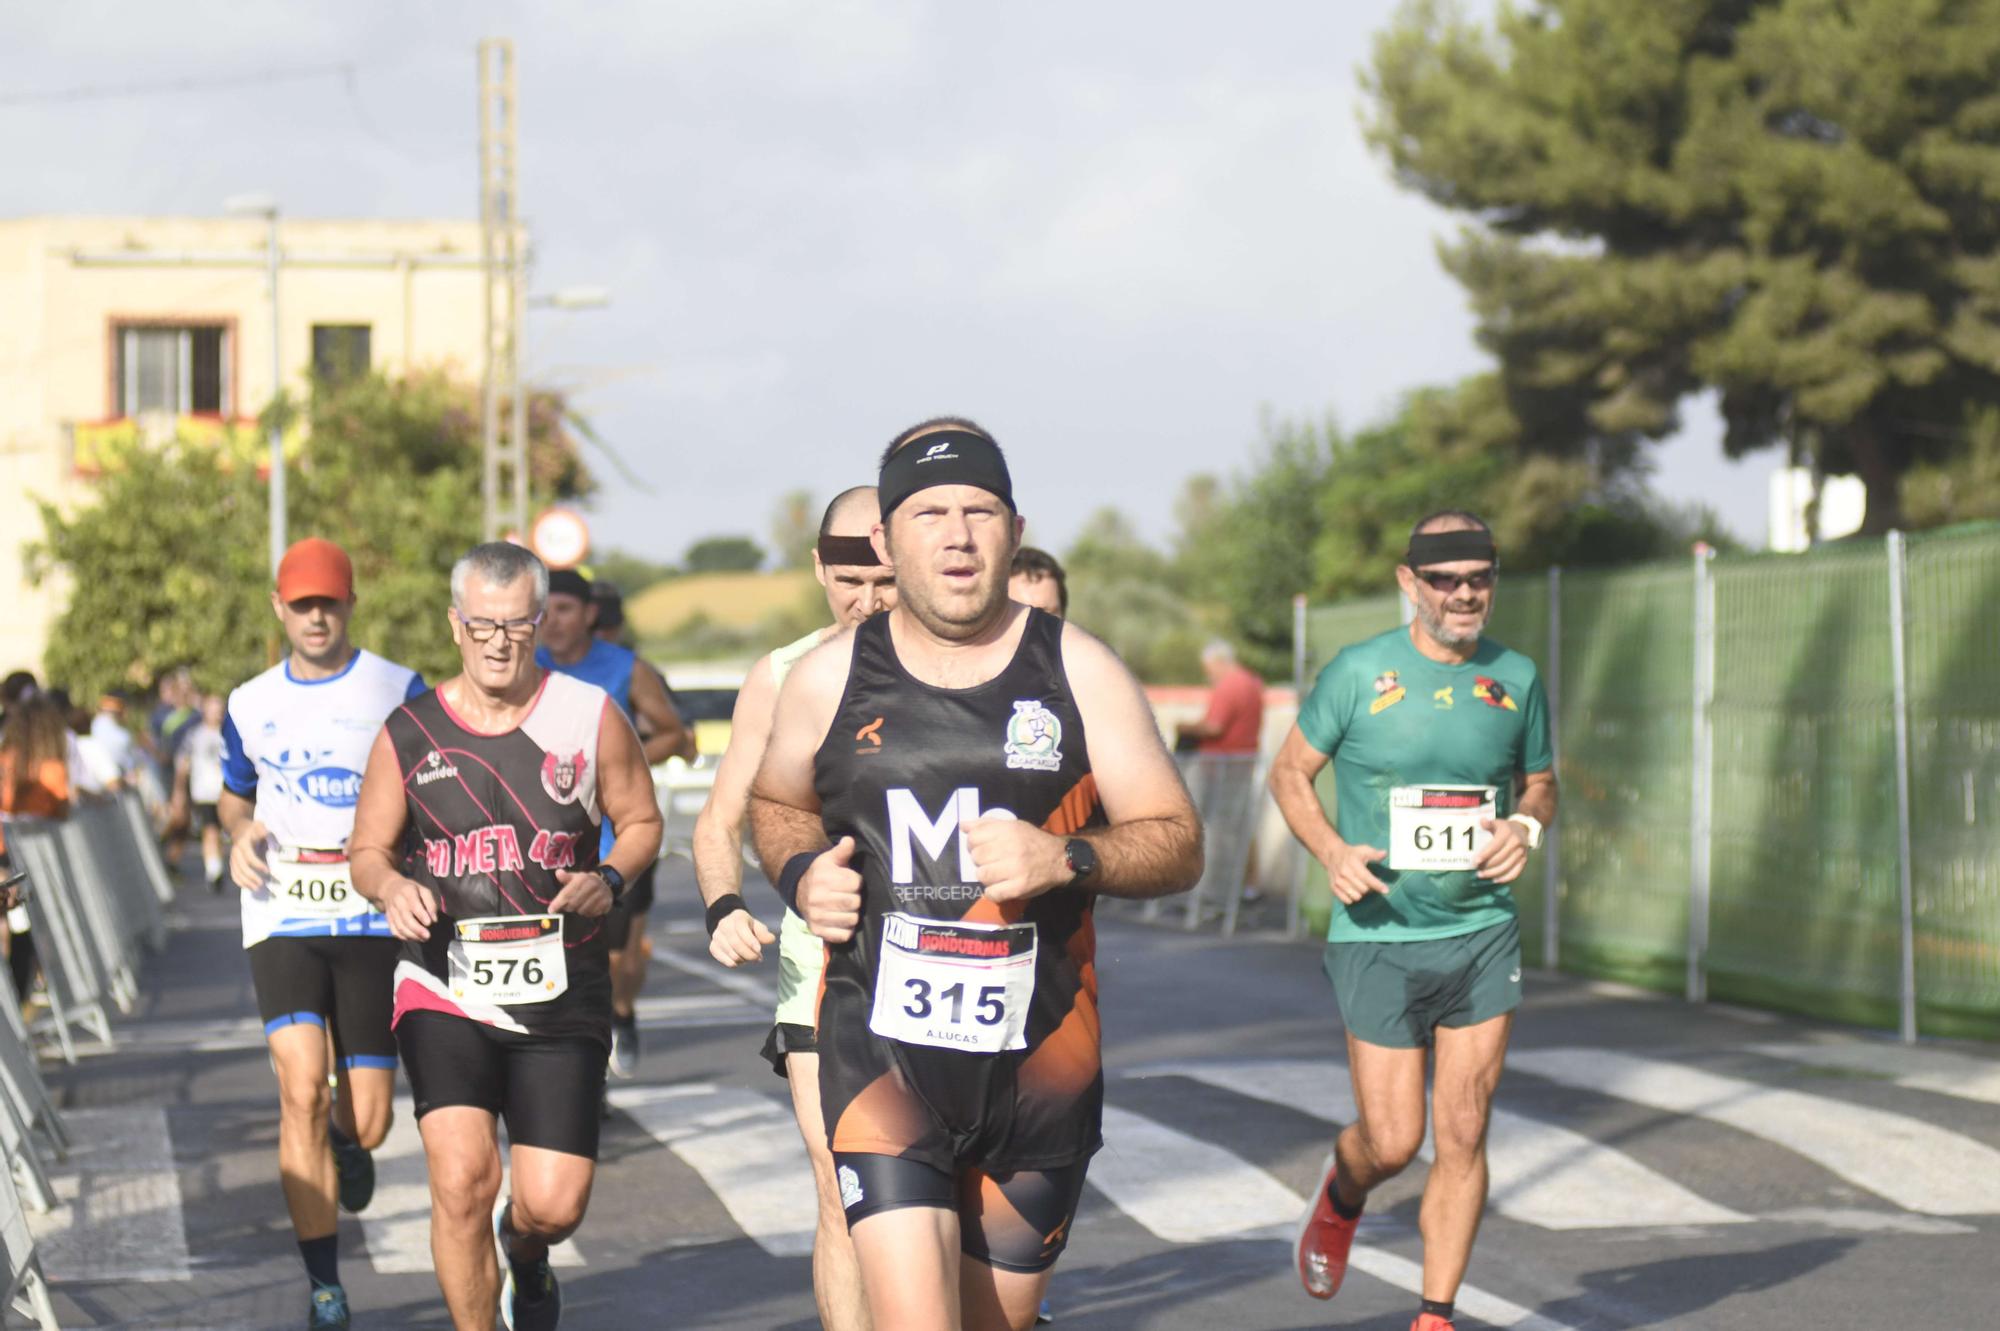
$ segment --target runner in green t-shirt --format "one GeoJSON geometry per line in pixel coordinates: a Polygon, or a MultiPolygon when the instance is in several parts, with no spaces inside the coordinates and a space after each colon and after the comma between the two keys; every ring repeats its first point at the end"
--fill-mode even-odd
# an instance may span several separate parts
{"type": "Polygon", "coordinates": [[[1300,1275],[1309,1295],[1331,1299],[1339,1287],[1367,1192],[1406,1168],[1425,1139],[1425,1047],[1434,1046],[1434,1161],[1423,1200],[1424,1301],[1412,1331],[1447,1331],[1486,1198],[1485,1131],[1520,991],[1521,952],[1511,889],[1555,813],[1557,795],[1545,695],[1532,661],[1482,636],[1497,582],[1497,556],[1489,528],[1468,512],[1446,511],[1418,522],[1397,580],[1416,613],[1409,625],[1347,647],[1322,670],[1271,768],[1270,787],[1293,832],[1324,866],[1337,903],[1324,961],[1345,1026],[1358,1118],[1340,1134],[1297,1244],[1300,1275]],[[1337,823],[1329,825],[1312,783],[1331,760],[1336,784],[1337,823]]]}

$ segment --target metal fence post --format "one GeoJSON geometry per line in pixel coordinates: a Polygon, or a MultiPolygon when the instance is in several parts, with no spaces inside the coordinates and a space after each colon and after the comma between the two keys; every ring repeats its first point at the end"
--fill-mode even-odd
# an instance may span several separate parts
{"type": "MultiPolygon", "coordinates": [[[[1292,607],[1293,661],[1293,677],[1296,705],[1302,709],[1307,690],[1307,621],[1308,598],[1303,592],[1294,595],[1292,607]]],[[[1294,838],[1294,871],[1289,876],[1285,937],[1289,939],[1297,938],[1302,930],[1302,906],[1303,884],[1313,862],[1301,843],[1294,838]]]]}
{"type": "Polygon", "coordinates": [[[1714,552],[1703,544],[1695,552],[1693,612],[1694,660],[1690,867],[1690,883],[1686,969],[1686,995],[1689,1001],[1704,1002],[1708,994],[1705,959],[1709,933],[1713,776],[1713,729],[1712,708],[1715,678],[1715,593],[1711,563],[1714,552]]]}
{"type": "MultiPolygon", "coordinates": [[[[1560,770],[1561,627],[1561,567],[1553,565],[1548,571],[1548,641],[1546,661],[1545,688],[1552,753],[1557,759],[1556,771],[1560,770]]],[[[1544,874],[1543,927],[1543,967],[1552,970],[1558,968],[1560,916],[1559,898],[1561,829],[1558,823],[1550,828],[1542,849],[1544,874]]]]}
{"type": "Polygon", "coordinates": [[[1914,951],[1914,915],[1911,837],[1909,750],[1909,703],[1905,633],[1905,536],[1894,529],[1886,537],[1888,575],[1889,621],[1894,707],[1894,750],[1897,824],[1897,853],[1900,929],[1900,1039],[1907,1044],[1917,1039],[1917,1008],[1914,951]]]}

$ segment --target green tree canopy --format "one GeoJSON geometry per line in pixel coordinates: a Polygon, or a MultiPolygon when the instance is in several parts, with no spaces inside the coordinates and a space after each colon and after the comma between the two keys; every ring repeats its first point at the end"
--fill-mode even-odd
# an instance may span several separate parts
{"type": "Polygon", "coordinates": [[[1071,600],[1068,618],[1107,642],[1139,677],[1149,683],[1193,682],[1200,679],[1199,654],[1204,635],[1203,623],[1188,594],[1187,583],[1172,560],[1148,544],[1119,510],[1106,508],[1094,513],[1063,558],[1071,600]]]}
{"type": "Polygon", "coordinates": [[[1380,38],[1365,78],[1370,138],[1407,185],[1476,220],[1442,256],[1472,297],[1482,341],[1497,357],[1508,404],[1536,452],[1593,459],[1602,472],[1677,426],[1680,401],[1704,386],[1719,390],[1730,454],[1781,443],[1830,472],[1855,472],[1869,487],[1868,530],[1897,522],[1899,479],[1911,466],[1951,456],[1964,442],[1969,406],[1994,400],[2000,379],[2000,0],[1542,0],[1501,10],[1491,30],[1467,22],[1440,0],[1413,0],[1380,38]]]}
{"type": "MultiPolygon", "coordinates": [[[[269,665],[283,648],[269,604],[267,485],[252,469],[198,443],[181,441],[162,447],[133,446],[117,456],[97,485],[96,500],[67,515],[43,503],[44,538],[29,550],[33,576],[61,578],[69,600],[52,633],[44,664],[47,676],[84,698],[115,687],[148,688],[169,669],[188,664],[204,690],[226,690],[269,665]]],[[[316,534],[340,542],[355,564],[358,606],[352,630],[356,642],[438,679],[458,669],[445,620],[450,564],[481,537],[481,471],[475,389],[436,373],[393,380],[376,374],[336,385],[319,384],[305,408],[308,427],[287,470],[287,531],[294,540],[316,534]]],[[[590,487],[560,400],[543,394],[530,411],[530,469],[537,499],[575,498],[590,487]]]]}
{"type": "Polygon", "coordinates": [[[765,551],[747,536],[716,536],[699,540],[689,547],[682,559],[684,570],[691,574],[718,572],[747,572],[759,569],[765,560],[765,551]]]}

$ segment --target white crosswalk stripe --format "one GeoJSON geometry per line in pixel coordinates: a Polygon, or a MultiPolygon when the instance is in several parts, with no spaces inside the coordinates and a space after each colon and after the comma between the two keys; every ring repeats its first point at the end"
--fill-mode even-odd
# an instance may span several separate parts
{"type": "Polygon", "coordinates": [[[744,1090],[703,1084],[667,1087],[620,1087],[610,1093],[613,1108],[632,1117],[644,1131],[697,1171],[743,1232],[774,1256],[800,1256],[811,1252],[817,1210],[810,1164],[790,1111],[773,1099],[744,1090]]]}
{"type": "MultiPolygon", "coordinates": [[[[1602,1146],[1581,1133],[1494,1107],[1488,1142],[1491,1205],[1502,1215],[1549,1229],[1734,1224],[1751,1217],[1708,1201],[1618,1151],[1602,1146]]],[[[1225,1060],[1153,1064],[1127,1075],[1176,1075],[1290,1109],[1342,1127],[1357,1117],[1347,1070],[1335,1061],[1225,1060]]],[[[1421,1151],[1426,1160],[1433,1155],[1429,1132],[1421,1151]]]]}
{"type": "Polygon", "coordinates": [[[1751,1044],[1752,1052],[1817,1068],[1845,1071],[1885,1079],[1905,1088],[2000,1105],[2000,1062],[1937,1049],[1892,1045],[1885,1042],[1843,1039],[1805,1042],[1751,1044]]]}
{"type": "MultiPolygon", "coordinates": [[[[374,1153],[377,1181],[375,1194],[368,1208],[358,1217],[371,1266],[379,1273],[396,1274],[431,1271],[434,1267],[430,1244],[430,1193],[421,1137],[417,1126],[412,1102],[407,1098],[396,1099],[391,1133],[374,1153]]],[[[550,1248],[551,1266],[572,1268],[586,1265],[573,1239],[550,1248]]]]}
{"type": "MultiPolygon", "coordinates": [[[[1274,1177],[1223,1148],[1109,1104],[1105,1109],[1105,1147],[1092,1161],[1087,1182],[1140,1225],[1168,1242],[1192,1244],[1227,1238],[1269,1238],[1290,1241],[1304,1212],[1305,1200],[1274,1177]]],[[[1526,1331],[1572,1331],[1567,1326],[1468,1283],[1460,1288],[1456,1305],[1466,1313],[1497,1326],[1526,1331]]],[[[1422,1294],[1421,1265],[1361,1241],[1351,1251],[1349,1267],[1415,1294],[1422,1294]]]]}
{"type": "Polygon", "coordinates": [[[1520,1049],[1509,1054],[1509,1067],[1567,1085],[1658,1109],[1724,1124],[1799,1154],[1833,1173],[1913,1212],[1944,1216],[2000,1213],[2000,1150],[1910,1116],[1713,1073],[1685,1064],[1596,1048],[1520,1049]]]}

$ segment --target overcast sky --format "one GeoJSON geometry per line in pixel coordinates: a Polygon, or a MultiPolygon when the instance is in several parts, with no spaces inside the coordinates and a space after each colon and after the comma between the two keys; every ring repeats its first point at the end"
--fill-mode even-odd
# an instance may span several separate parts
{"type": "MultiPolygon", "coordinates": [[[[531,378],[575,385],[577,403],[652,492],[634,491],[599,457],[596,542],[668,559],[706,533],[765,534],[778,493],[799,486],[821,496],[870,478],[874,454],[899,427],[940,411],[976,417],[1008,447],[1032,541],[1063,549],[1096,507],[1114,503],[1159,537],[1186,475],[1241,467],[1256,444],[1262,411],[1363,425],[1389,412],[1402,391],[1482,368],[1464,299],[1436,264],[1434,242],[1457,222],[1393,186],[1357,130],[1355,73],[1391,0],[961,4],[815,0],[541,5],[486,3],[0,3],[0,97],[352,64],[356,75],[137,98],[0,104],[0,213],[216,213],[230,193],[269,191],[297,216],[477,216],[474,42],[483,35],[514,39],[521,77],[522,207],[536,242],[535,289],[601,283],[614,293],[607,310],[532,314],[527,352],[531,378]]],[[[1723,461],[1712,420],[1657,453],[1660,491],[1713,504],[1740,535],[1761,542],[1769,452],[1741,466],[1723,461]]]]}

